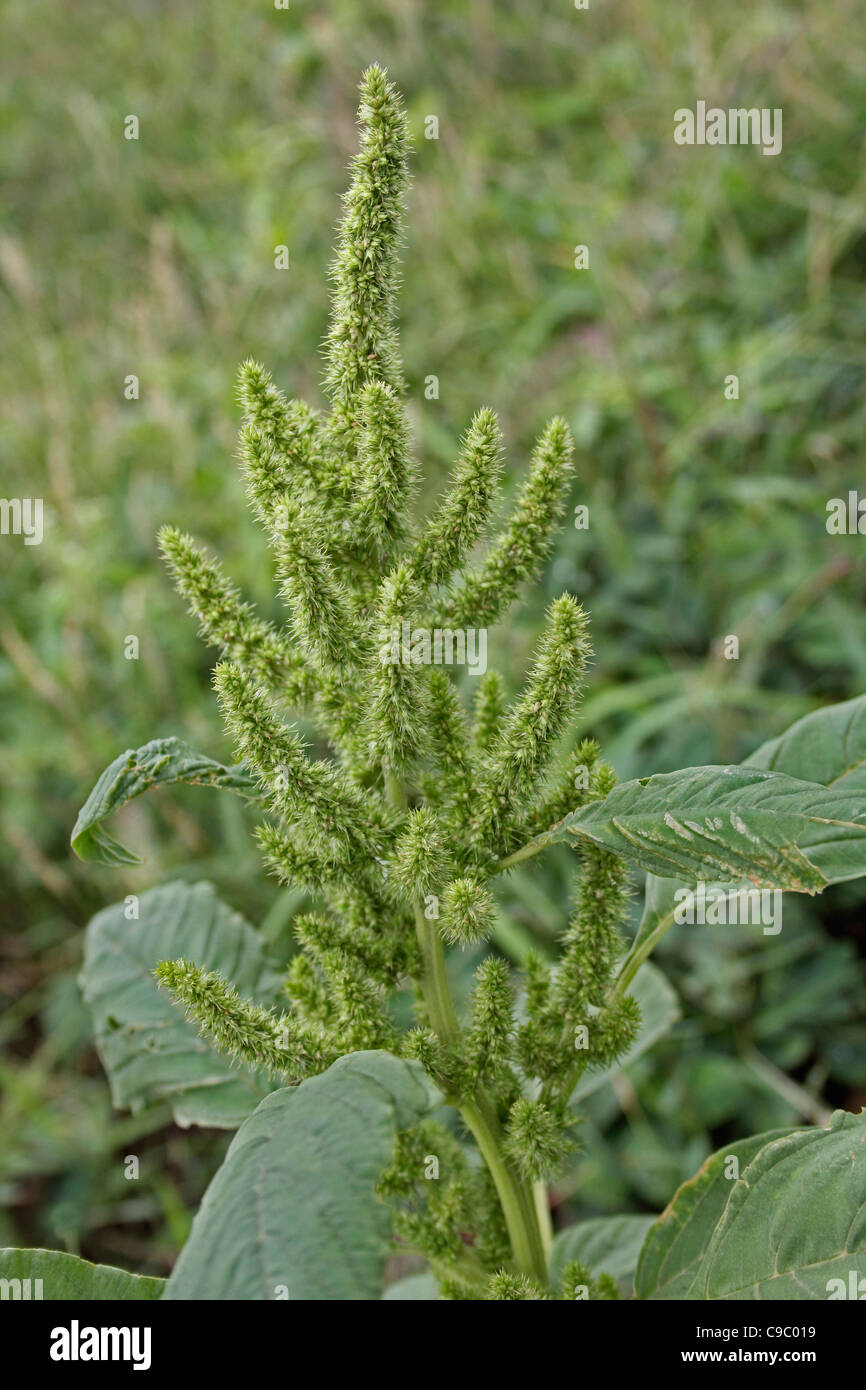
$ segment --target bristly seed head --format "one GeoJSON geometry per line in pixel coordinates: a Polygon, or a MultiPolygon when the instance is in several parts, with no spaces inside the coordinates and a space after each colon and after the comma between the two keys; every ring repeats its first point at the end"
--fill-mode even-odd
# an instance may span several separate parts
{"type": "MultiPolygon", "coordinates": [[[[363,76],[359,112],[360,148],[352,164],[331,272],[333,311],[325,345],[327,414],[286,396],[261,364],[249,359],[240,367],[241,465],[249,501],[274,556],[278,595],[260,618],[205,549],[176,529],[163,527],[159,542],[179,589],[220,657],[213,679],[227,731],[262,791],[267,818],[256,833],[269,870],[314,904],[293,922],[299,951],[285,968],[284,1013],[246,998],[220,976],[186,960],[162,962],[155,974],[202,1031],[227,1055],[294,1085],[353,1049],[386,1048],[417,1060],[449,1100],[501,1138],[496,1183],[487,1167],[467,1161],[461,1141],[434,1125],[403,1136],[381,1190],[400,1199],[398,1235],[437,1263],[444,1297],[498,1300],[546,1298],[542,1245],[530,1260],[517,1242],[500,1184],[516,1184],[518,1210],[534,1211],[528,1184],[555,1171],[571,1148],[569,1098],[585,1065],[611,1065],[635,1035],[639,1015],[632,999],[608,999],[627,892],[622,862],[593,845],[581,851],[577,900],[557,971],[530,953],[518,1023],[510,969],[494,952],[476,970],[468,1024],[456,1020],[441,942],[470,948],[497,933],[497,909],[487,881],[514,847],[610,789],[613,779],[589,739],[578,745],[556,778],[558,742],[575,714],[591,654],[586,613],[574,597],[564,594],[552,604],[525,688],[509,706],[504,679],[493,669],[479,676],[471,719],[454,674],[422,645],[404,652],[406,628],[464,635],[486,631],[541,572],[566,503],[574,445],[565,420],[553,418],[541,433],[504,527],[475,562],[496,506],[502,471],[502,433],[493,410],[478,409],[459,444],[450,481],[425,523],[414,519],[418,472],[408,421],[395,313],[410,141],[404,103],[383,70],[374,65],[363,76]],[[402,1034],[387,1002],[391,989],[413,986],[419,1026],[402,1034]],[[312,748],[290,721],[298,709],[315,730],[312,748]],[[437,1182],[419,1170],[436,1160],[437,1182]]],[[[562,1297],[572,1297],[581,1269],[568,1269],[562,1297]]],[[[600,1279],[592,1296],[613,1296],[600,1279]]]]}

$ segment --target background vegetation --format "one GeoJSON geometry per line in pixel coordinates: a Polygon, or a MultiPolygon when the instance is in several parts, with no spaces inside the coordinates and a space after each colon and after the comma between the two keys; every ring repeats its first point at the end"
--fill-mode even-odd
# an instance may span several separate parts
{"type": "MultiPolygon", "coordinates": [[[[78,808],[106,762],[150,737],[177,733],[218,758],[227,754],[209,684],[210,661],[155,557],[154,530],[172,520],[215,546],[246,589],[266,594],[266,561],[235,468],[234,368],[248,354],[264,360],[289,392],[317,399],[332,231],[352,145],[356,79],[371,60],[386,64],[407,98],[416,139],[403,303],[403,339],[416,437],[432,497],[474,408],[486,402],[502,415],[514,484],[545,416],[565,413],[580,443],[574,502],[590,506],[590,530],[567,532],[529,618],[491,634],[490,659],[518,683],[547,598],[568,587],[590,607],[597,657],[580,732],[597,735],[622,776],[739,758],[812,707],[866,691],[866,579],[859,539],[827,536],[824,505],[861,482],[866,367],[865,18],[856,0],[739,0],[724,6],[656,0],[594,0],[586,13],[563,1],[339,0],[275,10],[268,0],[90,0],[82,6],[7,0],[0,17],[0,130],[7,213],[0,236],[0,294],[6,350],[0,368],[0,492],[46,499],[46,537],[39,547],[2,537],[0,668],[3,956],[0,960],[0,1243],[55,1246],[155,1274],[169,1269],[227,1136],[173,1128],[157,1110],[132,1117],[113,1112],[76,982],[84,923],[102,904],[181,874],[208,878],[281,948],[298,901],[263,878],[240,803],[176,788],[128,807],[120,836],[147,857],[141,870],[116,872],[74,862],[67,841],[78,808]],[[702,97],[715,104],[783,107],[784,150],[775,160],[752,148],[683,149],[672,144],[673,111],[702,97]],[[122,1157],[141,1155],[141,1181],[124,1180],[122,1157]],[[723,660],[720,639],[739,635],[740,661],[723,660]],[[740,375],[740,401],[723,399],[727,374],[740,375]],[[590,246],[590,270],[572,268],[578,243],[590,246]],[[141,139],[123,140],[126,115],[139,116],[141,139]],[[274,269],[274,246],[289,245],[290,270],[274,269]],[[124,377],[140,377],[141,399],[124,400],[124,377]],[[139,637],[140,660],[124,659],[126,635],[139,637]],[[424,379],[439,376],[439,400],[425,400],[424,379]],[[439,118],[439,141],[423,138],[429,114],[439,118]]],[[[707,1153],[729,1138],[866,1101],[865,890],[856,883],[809,904],[788,902],[781,937],[741,928],[679,929],[661,953],[684,1012],[672,1035],[590,1103],[583,1153],[561,1188],[562,1218],[620,1209],[656,1211],[707,1153]]],[[[565,923],[569,869],[567,857],[509,881],[502,941],[519,951],[523,932],[552,940],[565,923]]]]}

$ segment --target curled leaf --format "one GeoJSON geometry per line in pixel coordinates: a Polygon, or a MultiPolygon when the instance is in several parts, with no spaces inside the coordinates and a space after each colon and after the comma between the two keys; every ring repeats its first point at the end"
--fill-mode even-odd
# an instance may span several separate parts
{"type": "Polygon", "coordinates": [[[197,752],[179,738],[170,737],[151,741],[137,749],[121,753],[102,773],[80,811],[71,836],[71,846],[79,858],[114,865],[141,863],[141,859],[125,847],[105,829],[104,821],[118,809],[154,786],[180,782],[191,785],[226,788],[251,799],[258,799],[260,794],[255,782],[243,764],[227,767],[197,752]]]}

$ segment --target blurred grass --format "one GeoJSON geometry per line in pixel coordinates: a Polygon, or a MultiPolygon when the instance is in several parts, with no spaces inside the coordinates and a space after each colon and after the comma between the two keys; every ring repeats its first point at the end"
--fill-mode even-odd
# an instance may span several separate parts
{"type": "MultiPolygon", "coordinates": [[[[215,756],[227,750],[208,688],[211,662],[155,559],[154,530],[172,520],[211,543],[266,610],[276,614],[262,547],[244,506],[235,457],[235,365],[248,354],[264,360],[289,392],[317,400],[332,232],[351,149],[358,74],[373,59],[386,64],[407,98],[416,145],[401,313],[412,417],[431,500],[474,408],[487,402],[502,414],[513,487],[546,415],[565,413],[579,441],[574,503],[590,506],[590,530],[566,530],[538,596],[491,640],[491,657],[517,684],[548,598],[569,587],[591,608],[596,659],[584,720],[624,776],[699,762],[738,759],[812,705],[866,691],[866,586],[859,539],[827,536],[824,504],[860,482],[866,371],[865,20],[855,0],[664,5],[658,0],[593,0],[591,11],[502,0],[291,5],[94,0],[82,7],[8,0],[0,15],[0,133],[7,212],[0,235],[0,295],[6,351],[0,364],[0,474],[4,496],[44,496],[48,520],[41,547],[4,537],[0,600],[1,817],[6,939],[0,986],[9,1006],[4,1079],[0,1173],[16,1237],[106,1253],[131,1200],[116,1177],[130,1122],[111,1113],[73,985],[82,926],[95,908],[177,871],[215,878],[228,900],[281,936],[287,908],[260,874],[239,807],[204,793],[169,793],[129,807],[124,837],[148,856],[143,869],[122,874],[79,865],[68,856],[68,830],[96,775],[122,748],[174,732],[215,756]],[[671,139],[673,110],[703,97],[713,104],[783,107],[784,152],[774,160],[751,148],[679,149],[671,139]],[[740,661],[725,662],[718,645],[727,633],[740,635],[740,661]],[[724,377],[740,375],[740,401],[724,400],[724,377]],[[291,269],[274,270],[274,246],[289,245],[291,269]],[[590,270],[573,269],[575,245],[590,246],[590,270]],[[122,139],[127,114],[140,117],[140,140],[122,139]],[[140,660],[124,660],[125,635],[139,636],[140,660]],[[140,377],[141,399],[123,399],[127,374],[140,377]],[[427,115],[439,117],[439,140],[423,138],[427,115]],[[439,376],[439,400],[424,399],[428,375],[439,376]]],[[[160,1268],[208,1171],[208,1135],[186,1140],[173,1194],[151,1183],[136,1215],[154,1235],[151,1264],[160,1268]]],[[[540,891],[562,919],[567,871],[557,862],[511,907],[537,926],[540,891]]],[[[610,1159],[625,1194],[649,1191],[610,1159]]],[[[710,1121],[702,1116],[687,1141],[705,1145],[710,1121]]],[[[826,939],[815,919],[805,930],[816,953],[826,939]]],[[[813,1028],[804,1062],[820,1050],[813,1028]]]]}

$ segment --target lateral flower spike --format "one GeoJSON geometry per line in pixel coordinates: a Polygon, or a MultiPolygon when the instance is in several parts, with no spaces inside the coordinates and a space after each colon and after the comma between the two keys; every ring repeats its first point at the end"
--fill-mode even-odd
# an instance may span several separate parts
{"type": "Polygon", "coordinates": [[[405,537],[416,478],[416,469],[410,453],[408,425],[404,408],[392,388],[379,381],[371,381],[364,386],[359,397],[361,432],[359,444],[359,471],[353,515],[353,524],[362,546],[382,564],[392,563],[405,537]]]}
{"type": "Polygon", "coordinates": [[[356,940],[337,923],[326,918],[309,914],[296,919],[295,930],[299,942],[324,973],[334,1013],[335,1042],[358,1050],[368,1047],[388,1047],[394,1045],[394,1026],[386,1015],[382,1005],[383,989],[381,981],[372,977],[374,973],[381,976],[381,962],[371,959],[370,950],[375,953],[375,945],[356,940]]]}
{"type": "Polygon", "coordinates": [[[480,679],[477,690],[473,708],[474,717],[472,731],[472,741],[477,751],[483,752],[488,749],[499,728],[500,722],[506,703],[504,683],[499,671],[490,668],[480,679]]]}
{"type": "Polygon", "coordinates": [[[484,1296],[484,1301],[545,1301],[548,1297],[537,1283],[526,1276],[511,1273],[502,1269],[489,1277],[484,1296]]]}
{"type": "Polygon", "coordinates": [[[540,833],[554,826],[573,810],[605,794],[598,790],[593,771],[599,757],[599,745],[594,739],[584,738],[571,753],[561,776],[544,795],[530,821],[531,828],[536,833],[540,833]]]}
{"type": "Polygon", "coordinates": [[[193,962],[180,960],[159,962],[154,972],[160,984],[173,993],[192,1021],[215,1042],[218,1049],[237,1061],[262,1068],[293,1083],[299,1082],[311,1069],[320,1067],[327,1054],[320,1041],[292,1019],[245,999],[216,972],[207,972],[193,962]]]}
{"type": "Polygon", "coordinates": [[[457,626],[492,625],[510,605],[524,582],[537,578],[552,546],[552,533],[564,510],[572,470],[573,440],[566,422],[559,416],[548,424],[534,451],[529,475],[521,490],[510,519],[477,571],[470,574],[446,605],[446,618],[457,626]]]}
{"type": "Polygon", "coordinates": [[[436,817],[430,809],[422,806],[411,811],[405,829],[396,844],[394,858],[391,868],[391,881],[395,891],[402,901],[410,903],[427,896],[439,887],[447,871],[448,862],[436,817]]]}
{"type": "Polygon", "coordinates": [[[574,712],[591,649],[586,613],[572,596],[563,595],[551,605],[546,626],[526,688],[507,715],[489,751],[478,823],[485,837],[492,832],[499,841],[513,825],[520,806],[536,786],[568,717],[574,712]]]}
{"type": "Polygon", "coordinates": [[[522,1096],[512,1106],[507,1125],[506,1151],[528,1179],[535,1180],[548,1176],[558,1168],[574,1145],[563,1124],[563,1116],[540,1101],[522,1096]]]}
{"type": "Polygon", "coordinates": [[[291,436],[290,417],[290,404],[286,396],[274,383],[270,372],[261,364],[248,358],[241,366],[238,373],[238,397],[243,410],[245,423],[258,431],[280,447],[285,446],[291,436]]]}
{"type": "Polygon", "coordinates": [[[472,998],[472,1023],[468,1040],[466,1059],[471,1072],[494,1082],[511,1055],[513,1026],[512,1009],[513,999],[508,967],[505,961],[495,956],[489,956],[479,967],[475,974],[475,986],[472,998]]]}
{"type": "Polygon", "coordinates": [[[325,965],[329,960],[345,962],[351,960],[358,970],[372,978],[381,972],[384,954],[381,941],[371,933],[349,927],[334,917],[314,914],[305,914],[294,919],[294,928],[297,939],[313,959],[325,965]]]}
{"type": "Polygon", "coordinates": [[[449,1088],[448,1063],[441,1039],[429,1028],[417,1027],[404,1034],[402,1052],[405,1057],[418,1061],[427,1073],[447,1092],[449,1088]]]}
{"type": "Polygon", "coordinates": [[[301,737],[280,720],[265,691],[236,666],[223,662],[214,672],[214,683],[224,717],[242,758],[252,766],[260,778],[273,809],[306,829],[310,854],[323,862],[346,863],[354,857],[377,857],[381,851],[381,830],[369,821],[359,792],[345,779],[337,765],[329,761],[311,761],[306,755],[301,737]]]}
{"type": "Polygon", "coordinates": [[[464,877],[451,881],[445,891],[443,901],[443,931],[447,940],[462,946],[472,945],[489,937],[494,926],[495,906],[493,898],[488,888],[477,880],[469,877],[464,877]]]}
{"type": "Polygon", "coordinates": [[[577,1015],[602,1004],[622,948],[619,927],[624,918],[628,897],[628,871],[624,861],[603,848],[586,842],[577,850],[580,866],[574,913],[564,939],[560,966],[555,977],[552,996],[555,1012],[570,1011],[577,1015]]]}
{"type": "Polygon", "coordinates": [[[277,524],[279,509],[289,496],[304,493],[314,495],[313,482],[321,485],[323,470],[318,452],[318,417],[304,402],[291,402],[290,411],[292,435],[281,445],[255,425],[246,424],[241,429],[239,443],[242,472],[248,499],[257,517],[268,533],[273,532],[277,524]]]}
{"type": "Polygon", "coordinates": [[[426,738],[429,691],[419,667],[413,663],[410,645],[405,640],[406,628],[410,629],[419,605],[417,586],[407,567],[403,564],[382,582],[377,625],[377,643],[370,669],[371,702],[368,713],[369,742],[372,758],[391,772],[403,771],[422,747],[426,738]]]}
{"type": "Polygon", "coordinates": [[[313,678],[283,635],[270,624],[256,616],[251,605],[245,602],[225,575],[219,563],[189,536],[170,526],[163,526],[158,535],[158,541],[179,592],[188,602],[192,613],[199,619],[201,635],[224,655],[237,662],[292,704],[304,703],[312,697],[313,678]]]}
{"type": "Polygon", "coordinates": [[[274,385],[270,373],[260,364],[248,359],[239,371],[239,397],[245,415],[240,440],[240,450],[247,493],[255,512],[270,531],[274,526],[273,511],[292,493],[303,491],[313,499],[322,498],[338,485],[341,471],[325,447],[325,425],[320,415],[302,400],[290,400],[274,385]]]}
{"type": "Polygon", "coordinates": [[[429,795],[437,807],[442,807],[454,833],[462,839],[470,821],[474,795],[474,781],[466,717],[459,695],[450,677],[443,670],[433,669],[430,678],[430,740],[438,771],[430,779],[429,795]]]}
{"type": "Polygon", "coordinates": [[[283,505],[293,485],[293,476],[287,457],[278,450],[272,438],[258,428],[251,425],[244,425],[240,433],[239,446],[243,476],[248,500],[256,516],[269,534],[275,530],[277,509],[283,505]]]}
{"type": "Polygon", "coordinates": [[[307,842],[310,836],[298,830],[290,834],[267,820],[256,828],[255,835],[263,855],[266,868],[284,885],[302,889],[312,896],[324,895],[331,887],[343,888],[350,886],[358,871],[349,863],[337,863],[325,856],[310,851],[307,842]]]}
{"type": "Polygon", "coordinates": [[[320,542],[320,529],[315,524],[316,512],[303,508],[295,499],[286,502],[281,514],[277,547],[278,570],[282,580],[281,595],[287,602],[291,624],[305,652],[325,669],[340,669],[358,660],[360,639],[355,618],[350,609],[348,595],[338,580],[320,542]]]}
{"type": "Polygon", "coordinates": [[[465,561],[486,527],[498,487],[501,470],[502,439],[496,415],[492,410],[484,408],[476,413],[462,443],[460,453],[447,493],[429,520],[410,558],[410,564],[424,589],[444,584],[465,561]]]}

